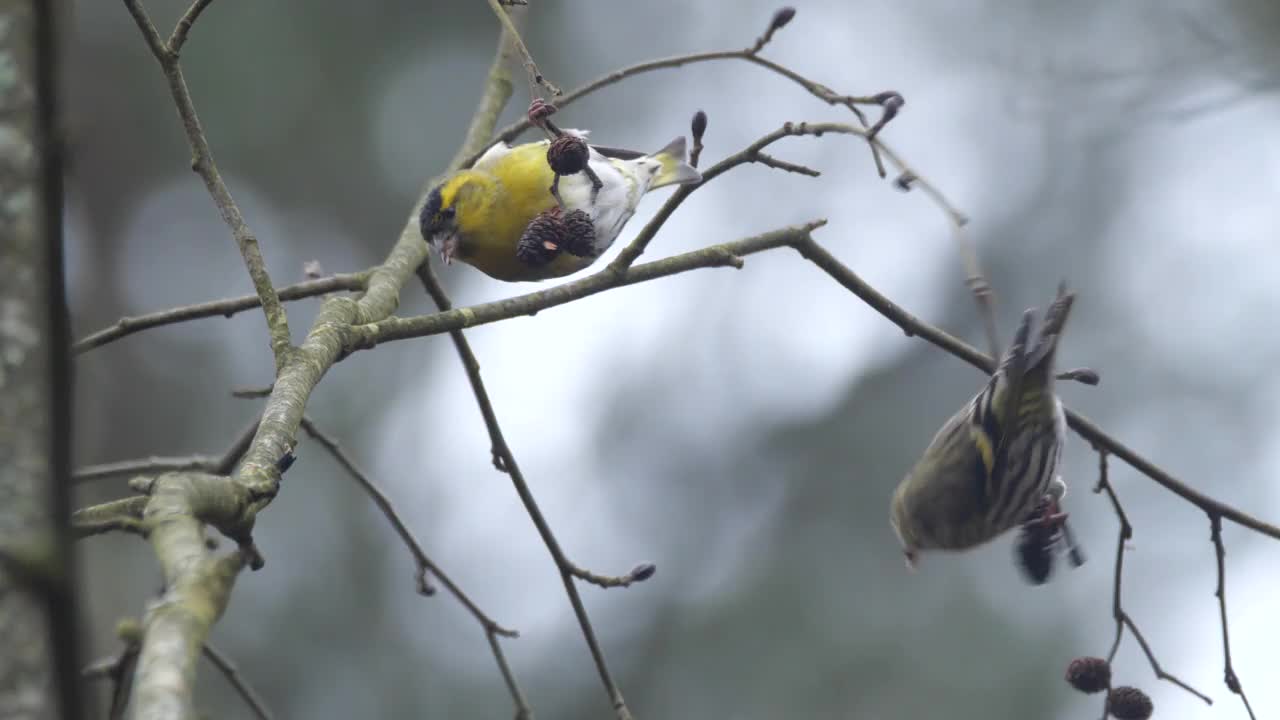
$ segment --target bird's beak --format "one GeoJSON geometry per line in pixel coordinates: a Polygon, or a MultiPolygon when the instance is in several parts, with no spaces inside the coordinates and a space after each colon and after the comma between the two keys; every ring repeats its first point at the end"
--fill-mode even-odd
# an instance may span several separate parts
{"type": "Polygon", "coordinates": [[[438,243],[439,253],[442,261],[447,265],[451,264],[458,245],[457,235],[456,231],[451,233],[438,243]]]}

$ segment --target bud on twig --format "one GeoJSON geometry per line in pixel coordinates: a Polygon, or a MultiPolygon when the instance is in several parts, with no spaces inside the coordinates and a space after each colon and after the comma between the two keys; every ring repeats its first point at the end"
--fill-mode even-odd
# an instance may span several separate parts
{"type": "Polygon", "coordinates": [[[634,582],[642,582],[652,577],[656,571],[656,565],[649,563],[645,563],[635,567],[629,574],[634,582]]]}
{"type": "Polygon", "coordinates": [[[747,53],[753,55],[758,52],[767,44],[771,41],[774,33],[787,25],[794,17],[796,13],[795,8],[788,6],[784,6],[775,12],[771,19],[770,23],[764,34],[758,38],[752,47],[747,50],[747,53]]]}
{"type": "Polygon", "coordinates": [[[771,21],[770,28],[770,32],[774,32],[784,27],[794,18],[796,11],[794,7],[784,6],[775,12],[771,21]]]}
{"type": "Polygon", "coordinates": [[[894,119],[905,103],[904,98],[898,93],[894,91],[885,91],[877,94],[871,98],[883,108],[881,117],[868,131],[867,136],[868,140],[874,139],[887,123],[894,119]]]}
{"type": "Polygon", "coordinates": [[[708,119],[707,114],[702,110],[698,110],[693,117],[691,125],[692,134],[695,144],[699,144],[706,130],[708,119]]]}
{"type": "Polygon", "coordinates": [[[696,168],[698,164],[703,147],[702,139],[707,127],[708,118],[706,113],[700,109],[694,115],[691,123],[691,127],[693,142],[693,147],[690,154],[690,165],[696,168]]]}

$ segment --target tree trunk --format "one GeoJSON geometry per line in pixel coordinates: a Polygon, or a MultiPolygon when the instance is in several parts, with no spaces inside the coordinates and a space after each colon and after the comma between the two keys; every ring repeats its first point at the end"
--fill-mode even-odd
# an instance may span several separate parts
{"type": "Polygon", "coordinates": [[[0,718],[77,718],[75,614],[70,588],[73,575],[67,534],[70,396],[61,237],[61,167],[55,121],[53,4],[51,0],[0,0],[0,129],[0,718]]]}

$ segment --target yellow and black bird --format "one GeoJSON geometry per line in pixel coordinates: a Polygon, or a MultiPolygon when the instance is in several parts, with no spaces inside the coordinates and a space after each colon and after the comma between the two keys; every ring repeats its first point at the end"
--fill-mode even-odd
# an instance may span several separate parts
{"type": "Polygon", "coordinates": [[[498,142],[480,157],[472,167],[453,174],[430,192],[419,216],[422,237],[437,248],[445,262],[460,260],[501,281],[531,281],[565,276],[589,266],[612,245],[646,192],[669,185],[701,182],[700,172],[686,162],[686,140],[681,136],[653,154],[587,145],[585,131],[559,131],[555,149],[582,153],[581,172],[561,175],[551,168],[548,152],[552,139],[514,146],[498,142]],[[541,222],[576,222],[582,227],[581,242],[561,247],[550,240],[540,245],[535,237],[541,222]]]}
{"type": "Polygon", "coordinates": [[[1062,524],[1066,519],[1057,506],[1067,489],[1057,471],[1066,435],[1066,422],[1062,406],[1054,391],[1054,358],[1074,297],[1063,285],[1048,310],[1034,343],[1030,342],[1034,310],[1026,310],[1013,341],[995,373],[981,391],[942,426],[923,455],[898,486],[891,500],[891,522],[911,568],[921,550],[964,550],[983,544],[1011,529],[1029,522],[1062,524]]]}

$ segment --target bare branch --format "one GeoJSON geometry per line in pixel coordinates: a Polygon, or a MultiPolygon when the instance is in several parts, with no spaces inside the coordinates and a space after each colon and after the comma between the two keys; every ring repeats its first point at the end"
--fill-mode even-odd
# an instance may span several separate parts
{"type": "Polygon", "coordinates": [[[249,448],[261,424],[261,412],[249,422],[237,437],[217,460],[212,469],[212,474],[223,475],[230,474],[249,448]]]}
{"type": "Polygon", "coordinates": [[[215,458],[205,455],[194,455],[179,457],[162,457],[156,456],[85,466],[73,471],[73,482],[80,483],[124,475],[147,474],[158,474],[163,472],[196,470],[207,472],[212,472],[216,462],[215,458]]]}
{"type": "Polygon", "coordinates": [[[485,631],[495,657],[518,711],[531,713],[523,694],[502,653],[498,637],[518,638],[518,632],[501,626],[486,613],[428,557],[415,537],[405,524],[391,501],[363,470],[359,468],[334,439],[325,433],[309,417],[303,416],[302,429],[324,448],[370,497],[408,549],[418,567],[418,591],[424,595],[431,595],[435,592],[428,582],[427,574],[434,575],[467,610],[485,631]]]}
{"type": "MultiPolygon", "coordinates": [[[[73,353],[80,354],[143,330],[215,316],[230,317],[234,314],[261,306],[261,299],[257,294],[183,306],[139,316],[121,318],[112,325],[84,337],[72,345],[73,353]]],[[[281,301],[289,301],[318,296],[341,290],[354,291],[362,290],[369,276],[368,272],[335,275],[317,280],[311,280],[279,288],[278,296],[281,301]]]]}
{"type": "Polygon", "coordinates": [[[656,571],[656,567],[648,562],[637,566],[625,575],[619,576],[605,576],[596,574],[571,564],[568,569],[571,575],[579,579],[603,588],[628,587],[635,582],[642,582],[652,577],[656,571]]]}
{"type": "MultiPolygon", "coordinates": [[[[1212,705],[1212,699],[1162,668],[1148,642],[1130,615],[1124,610],[1122,600],[1123,561],[1126,543],[1132,536],[1133,530],[1121,503],[1108,477],[1107,452],[1099,450],[1099,477],[1095,492],[1103,491],[1107,493],[1120,524],[1114,570],[1113,589],[1113,614],[1116,624],[1115,638],[1107,657],[1108,664],[1113,661],[1120,644],[1124,628],[1128,628],[1141,647],[1153,671],[1158,679],[1164,680],[1176,685],[1212,705]]],[[[1104,699],[1104,720],[1107,712],[1104,699]]]]}
{"type": "Polygon", "coordinates": [[[84,466],[74,471],[72,475],[73,482],[80,483],[125,475],[151,475],[176,471],[196,471],[222,475],[229,474],[246,450],[256,432],[259,420],[256,416],[221,456],[195,455],[176,457],[162,457],[156,456],[84,466]]]}
{"type": "Polygon", "coordinates": [[[214,162],[211,150],[200,123],[178,59],[178,51],[191,29],[191,25],[210,0],[197,0],[181,19],[172,36],[177,46],[167,44],[160,40],[159,33],[138,0],[123,0],[167,79],[171,95],[183,125],[192,154],[192,168],[200,175],[224,222],[231,231],[255,288],[262,307],[271,338],[271,345],[278,371],[283,367],[292,346],[286,314],[268,272],[257,241],[245,222],[238,205],[230,194],[214,162]]]}
{"type": "Polygon", "coordinates": [[[272,720],[272,715],[259,695],[240,673],[234,663],[222,653],[207,643],[203,646],[203,653],[221,672],[249,706],[259,720],[272,720]]]}
{"type": "Polygon", "coordinates": [[[167,45],[169,50],[175,57],[179,55],[194,23],[205,9],[211,4],[212,0],[196,0],[178,21],[167,45]]]}
{"type": "Polygon", "coordinates": [[[536,313],[615,288],[641,283],[701,268],[734,266],[736,258],[798,243],[812,230],[823,225],[826,221],[816,221],[807,225],[789,227],[737,241],[712,246],[628,268],[620,278],[607,268],[584,278],[547,289],[500,300],[426,315],[403,318],[395,317],[350,329],[348,352],[373,347],[380,343],[434,335],[536,313]]]}
{"type": "Polygon", "coordinates": [[[756,154],[756,161],[773,168],[804,175],[812,177],[818,177],[822,174],[816,170],[803,165],[782,160],[765,153],[761,152],[756,154]]]}
{"type": "Polygon", "coordinates": [[[76,538],[82,538],[92,535],[115,531],[129,532],[146,537],[148,530],[143,521],[144,512],[147,504],[147,497],[131,497],[108,502],[78,510],[73,513],[71,519],[73,533],[76,538]]]}
{"type": "Polygon", "coordinates": [[[1211,540],[1214,545],[1217,569],[1217,583],[1215,594],[1219,605],[1224,655],[1224,680],[1229,690],[1240,697],[1251,720],[1257,719],[1233,667],[1230,643],[1225,594],[1225,548],[1221,535],[1221,517],[1209,513],[1211,527],[1211,540]]]}
{"type": "Polygon", "coordinates": [[[764,136],[736,154],[728,156],[702,173],[702,182],[692,185],[682,185],[674,192],[646,225],[607,267],[607,271],[619,276],[644,253],[648,245],[678,207],[692,194],[715,178],[741,165],[758,162],[768,165],[762,158],[762,150],[781,139],[793,136],[822,137],[825,133],[845,134],[865,137],[866,130],[842,123],[788,123],[764,136]]]}
{"type": "MultiPolygon", "coordinates": [[[[758,39],[757,44],[744,49],[687,54],[643,62],[613,71],[557,98],[555,102],[557,108],[562,109],[588,95],[632,77],[657,70],[672,69],[699,63],[726,60],[742,60],[766,69],[795,83],[820,100],[832,106],[843,106],[853,113],[865,130],[870,127],[858,105],[879,105],[875,96],[840,95],[824,85],[811,80],[793,70],[757,55],[763,46],[758,39]]],[[[496,132],[493,141],[469,155],[463,166],[470,166],[491,145],[497,142],[509,142],[533,126],[526,117],[496,132]]],[[[872,145],[878,172],[882,178],[886,176],[879,157],[879,145],[872,145]]],[[[772,25],[767,38],[760,38],[767,43],[778,28],[772,25]]]]}
{"type": "Polygon", "coordinates": [[[559,96],[563,94],[559,88],[546,79],[538,68],[529,51],[520,36],[518,30],[500,0],[489,0],[489,4],[502,26],[505,33],[511,38],[522,57],[524,65],[529,74],[531,82],[545,89],[554,96],[559,96]]]}
{"type": "MultiPolygon", "coordinates": [[[[574,574],[591,575],[573,565],[560,547],[557,539],[541,512],[505,438],[481,376],[479,363],[460,329],[453,329],[450,334],[467,376],[485,423],[491,442],[491,455],[495,468],[509,476],[516,491],[561,574],[572,607],[612,706],[619,720],[629,720],[631,716],[622,694],[613,679],[589,618],[573,580],[574,574]]],[[[428,262],[418,268],[419,279],[442,313],[449,310],[451,302],[428,262]]]]}
{"type": "Polygon", "coordinates": [[[253,387],[253,386],[233,388],[230,393],[234,397],[240,399],[255,399],[269,397],[274,388],[273,384],[260,387],[253,387]]]}
{"type": "Polygon", "coordinates": [[[516,706],[515,720],[534,720],[534,714],[507,661],[499,639],[498,633],[491,629],[485,632],[492,652],[499,667],[500,672],[516,706]]]}
{"type": "Polygon", "coordinates": [[[327,451],[370,497],[411,553],[420,570],[424,570],[437,577],[487,631],[492,629],[499,635],[506,637],[518,637],[518,631],[505,628],[492,619],[431,560],[400,517],[392,502],[362,469],[358,467],[335,440],[320,429],[311,418],[304,416],[301,428],[327,451]]]}

